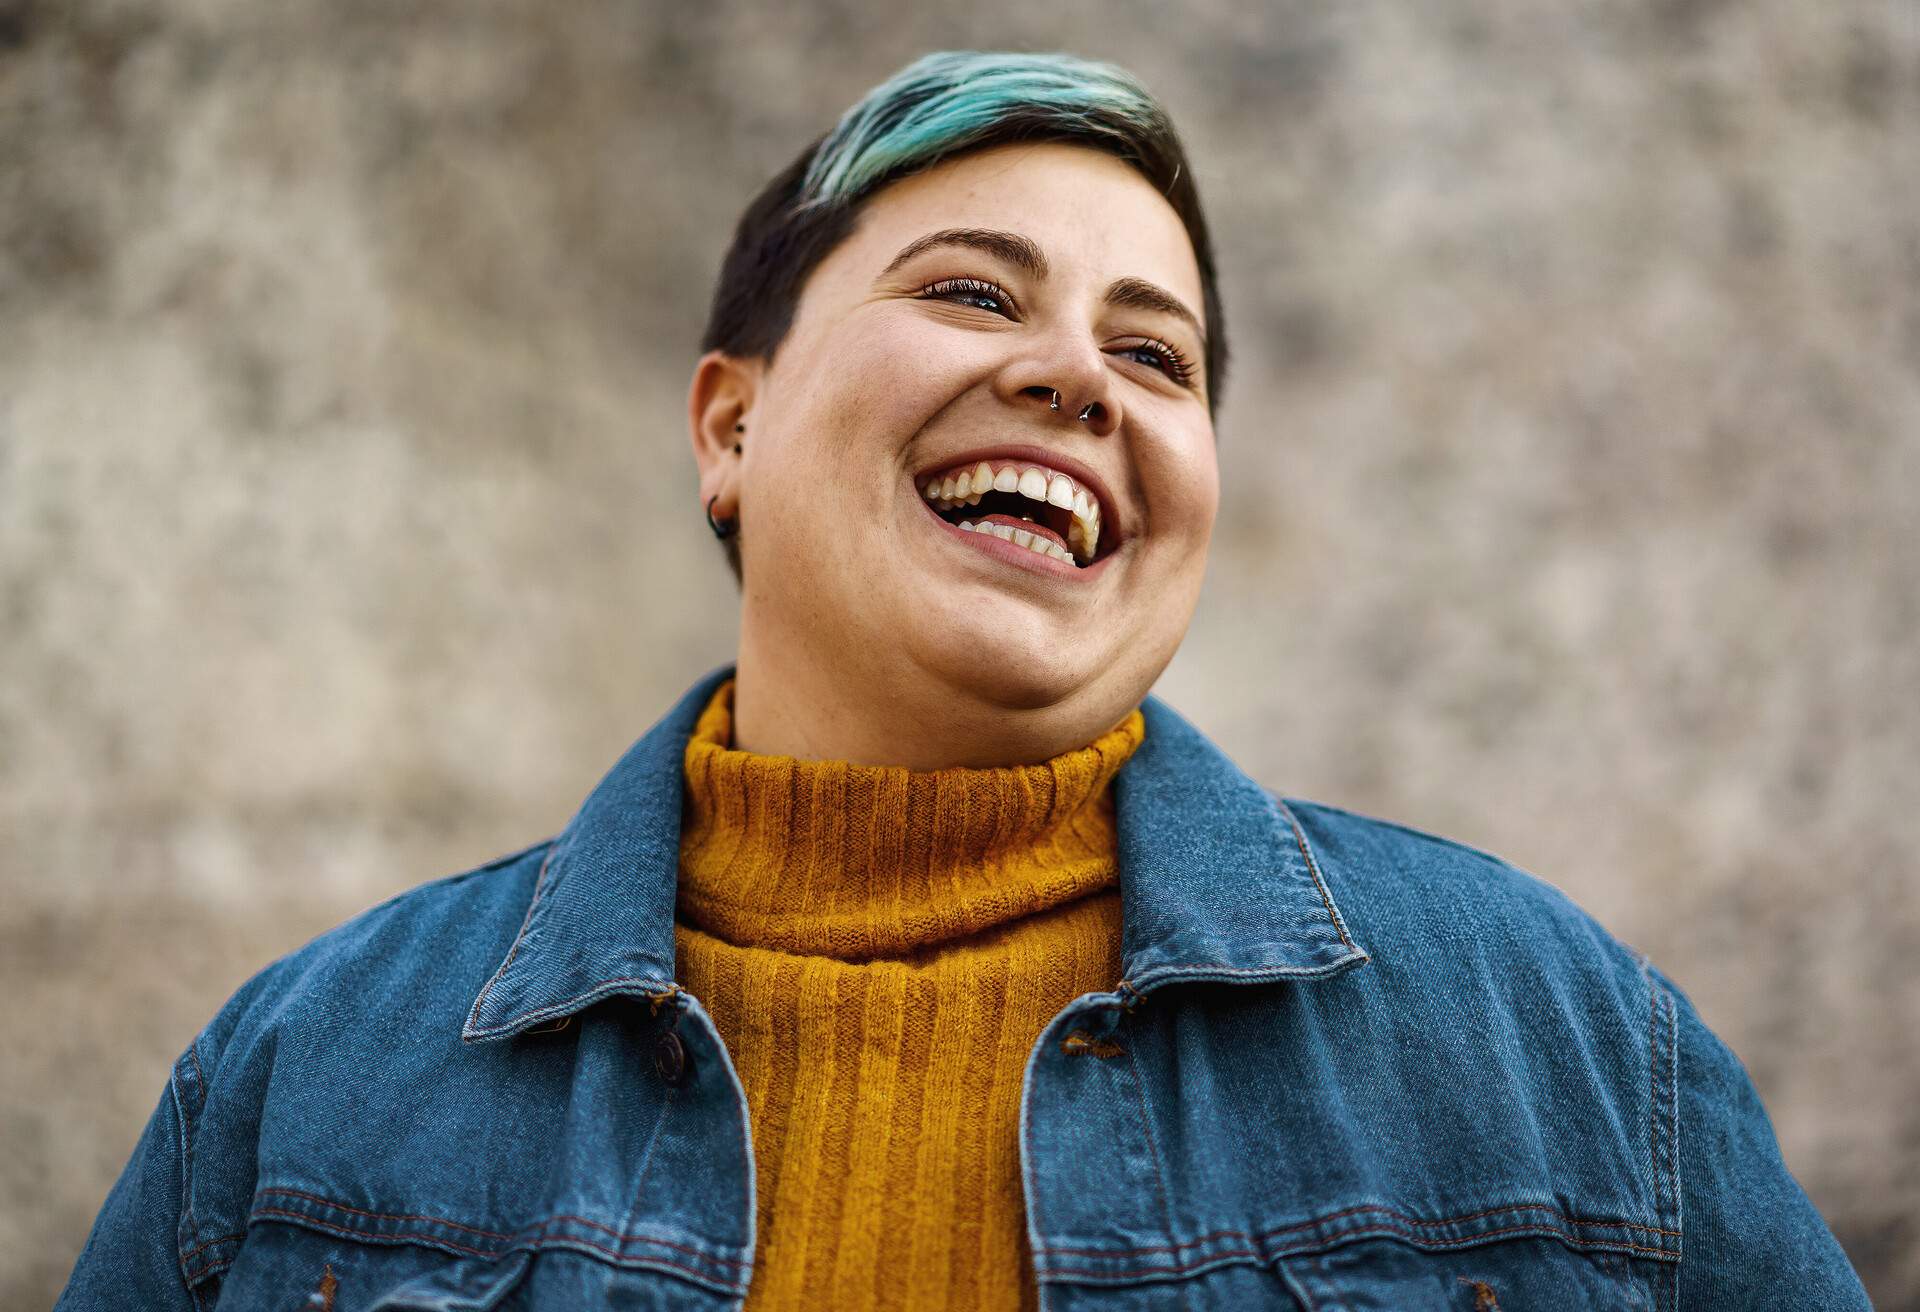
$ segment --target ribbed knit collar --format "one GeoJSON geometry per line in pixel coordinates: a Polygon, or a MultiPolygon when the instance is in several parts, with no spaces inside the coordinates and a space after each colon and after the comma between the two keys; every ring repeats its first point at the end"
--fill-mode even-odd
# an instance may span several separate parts
{"type": "Polygon", "coordinates": [[[760,754],[732,749],[733,679],[716,688],[686,742],[678,915],[684,922],[735,944],[856,960],[909,956],[1019,919],[1116,884],[1117,870],[1114,810],[1109,784],[1145,737],[1139,708],[1085,746],[1033,765],[922,771],[760,754]]]}

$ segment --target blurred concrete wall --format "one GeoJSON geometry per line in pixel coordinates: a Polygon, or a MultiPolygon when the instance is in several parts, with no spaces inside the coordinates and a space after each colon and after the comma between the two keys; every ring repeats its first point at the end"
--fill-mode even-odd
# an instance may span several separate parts
{"type": "Polygon", "coordinates": [[[627,744],[734,642],[733,586],[699,516],[681,406],[712,277],[736,213],[760,183],[874,81],[931,47],[1066,48],[1127,63],[1167,99],[1191,146],[1216,228],[1238,363],[1220,426],[1227,489],[1206,601],[1161,691],[1271,785],[1484,845],[1556,883],[1671,971],[1751,1068],[1794,1168],[1886,1307],[1920,1306],[1919,890],[1920,663],[1920,7],[1908,0],[1650,0],[1543,6],[1484,0],[974,6],[904,18],[893,7],[478,3],[0,0],[0,968],[7,1057],[0,1078],[0,1304],[46,1305],[188,1038],[253,970],[380,898],[551,834],[627,744]]]}

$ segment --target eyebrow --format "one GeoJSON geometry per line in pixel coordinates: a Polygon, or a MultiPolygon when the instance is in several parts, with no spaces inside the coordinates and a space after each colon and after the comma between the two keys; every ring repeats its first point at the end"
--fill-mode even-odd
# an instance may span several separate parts
{"type": "MultiPolygon", "coordinates": [[[[1045,254],[1036,243],[1021,234],[1000,230],[976,228],[955,228],[932,232],[912,241],[897,254],[879,277],[884,278],[927,250],[952,246],[978,250],[1019,268],[1037,280],[1045,281],[1051,268],[1045,254]]],[[[1104,299],[1108,305],[1162,312],[1186,322],[1198,336],[1204,352],[1208,336],[1194,312],[1176,296],[1153,283],[1127,275],[1116,280],[1107,289],[1104,299]]]]}

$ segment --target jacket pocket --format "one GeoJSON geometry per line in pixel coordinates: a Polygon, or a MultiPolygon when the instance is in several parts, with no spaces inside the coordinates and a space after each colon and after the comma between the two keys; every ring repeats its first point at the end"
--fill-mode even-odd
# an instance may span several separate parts
{"type": "Polygon", "coordinates": [[[198,1289],[201,1307],[294,1312],[490,1312],[504,1306],[527,1270],[531,1256],[524,1250],[509,1251],[496,1257],[468,1255],[410,1243],[379,1243],[328,1232],[297,1221],[254,1221],[236,1257],[217,1282],[217,1303],[206,1286],[198,1289]]]}
{"type": "Polygon", "coordinates": [[[1389,1238],[1363,1238],[1324,1251],[1287,1257],[1280,1264],[1281,1276],[1303,1312],[1564,1312],[1570,1310],[1657,1309],[1656,1288],[1660,1264],[1609,1251],[1580,1251],[1550,1237],[1526,1236],[1486,1239],[1438,1251],[1389,1238]]]}

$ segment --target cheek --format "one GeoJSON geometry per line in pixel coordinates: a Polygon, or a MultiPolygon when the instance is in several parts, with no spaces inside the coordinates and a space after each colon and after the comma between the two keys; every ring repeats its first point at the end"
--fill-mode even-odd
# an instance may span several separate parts
{"type": "Polygon", "coordinates": [[[845,439],[849,446],[866,446],[870,437],[899,447],[935,414],[991,370],[994,363],[987,338],[955,332],[909,304],[870,306],[838,323],[808,354],[812,377],[804,381],[816,425],[845,439]]]}
{"type": "Polygon", "coordinates": [[[1209,541],[1220,501],[1219,473],[1216,450],[1210,432],[1178,444],[1157,463],[1148,484],[1151,512],[1150,529],[1162,537],[1178,538],[1191,546],[1209,541]]]}
{"type": "Polygon", "coordinates": [[[991,367],[991,361],[908,307],[872,306],[833,323],[799,323],[777,357],[769,379],[769,401],[778,418],[766,435],[746,507],[761,527],[760,547],[776,555],[795,543],[828,535],[843,539],[890,531],[888,517],[898,500],[900,471],[913,438],[991,367]],[[805,496],[774,495],[782,487],[810,489],[805,496]]]}
{"type": "Polygon", "coordinates": [[[1204,507],[1205,521],[1210,528],[1219,508],[1220,490],[1217,445],[1209,434],[1208,439],[1201,445],[1194,459],[1194,481],[1198,503],[1204,507]]]}

